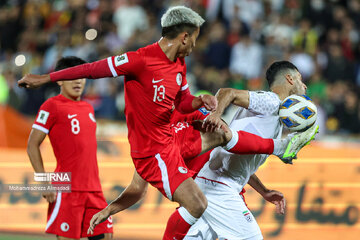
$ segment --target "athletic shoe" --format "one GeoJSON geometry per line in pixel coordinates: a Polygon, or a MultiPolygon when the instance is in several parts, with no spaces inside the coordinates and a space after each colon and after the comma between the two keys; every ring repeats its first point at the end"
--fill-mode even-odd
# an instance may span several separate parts
{"type": "Polygon", "coordinates": [[[305,131],[297,134],[292,137],[288,144],[284,154],[279,158],[285,163],[290,164],[292,164],[292,159],[296,159],[297,155],[297,154],[304,146],[309,144],[311,141],[315,139],[315,136],[318,132],[319,127],[318,125],[314,125],[305,131]]]}

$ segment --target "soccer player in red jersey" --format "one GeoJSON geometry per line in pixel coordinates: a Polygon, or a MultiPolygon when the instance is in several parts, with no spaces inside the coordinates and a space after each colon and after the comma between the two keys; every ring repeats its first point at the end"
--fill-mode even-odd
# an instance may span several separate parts
{"type": "MultiPolygon", "coordinates": [[[[40,146],[47,134],[48,135],[57,161],[57,165],[54,172],[71,172],[71,192],[49,192],[43,193],[43,197],[49,202],[48,217],[46,228],[46,233],[56,234],[58,239],[78,239],[84,237],[89,237],[89,239],[112,239],[112,234],[113,230],[111,217],[99,225],[100,227],[95,230],[93,235],[88,234],[87,231],[91,217],[97,212],[107,206],[106,200],[103,195],[100,183],[97,161],[96,123],[94,115],[94,110],[91,105],[80,100],[85,84],[86,79],[78,79],[71,81],[58,81],[61,89],[60,94],[45,101],[41,106],[34,123],[29,137],[27,150],[32,165],[36,173],[41,173],[45,172],[42,158],[40,150],[40,146]]],[[[56,66],[56,71],[86,63],[83,60],[76,57],[66,57],[59,60],[56,66]]]]}
{"type": "MultiPolygon", "coordinates": [[[[190,94],[186,78],[186,68],[184,57],[190,54],[195,45],[201,26],[204,21],[197,13],[186,7],[179,6],[168,9],[161,19],[162,31],[162,38],[157,42],[133,52],[129,52],[98,61],[43,75],[26,74],[19,82],[19,86],[30,88],[36,87],[51,81],[79,79],[84,77],[92,79],[125,75],[125,112],[128,129],[128,137],[131,149],[131,155],[136,169],[135,176],[142,179],[156,187],[164,196],[173,201],[178,202],[181,206],[177,212],[170,217],[177,225],[168,225],[164,235],[164,239],[182,239],[190,227],[200,217],[207,207],[207,199],[193,180],[180,153],[180,147],[176,142],[171,127],[171,118],[173,106],[182,113],[190,113],[203,106],[208,110],[212,111],[216,108],[217,102],[215,97],[208,95],[195,97],[190,94]]],[[[272,139],[266,139],[241,131],[237,132],[231,131],[225,125],[221,125],[224,129],[223,133],[213,140],[194,145],[205,148],[193,150],[199,153],[220,145],[225,145],[230,152],[239,153],[264,153],[271,154],[276,152],[277,147],[272,139]]],[[[97,222],[93,222],[88,231],[92,232],[97,222]]],[[[218,126],[210,126],[210,130],[218,126]]]]}

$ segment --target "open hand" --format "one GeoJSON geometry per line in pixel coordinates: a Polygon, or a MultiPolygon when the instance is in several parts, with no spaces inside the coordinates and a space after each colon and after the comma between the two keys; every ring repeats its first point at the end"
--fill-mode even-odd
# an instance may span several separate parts
{"type": "Polygon", "coordinates": [[[282,193],[275,190],[269,190],[271,191],[266,192],[263,196],[264,199],[271,203],[275,204],[276,208],[276,212],[279,214],[284,214],[285,212],[286,202],[284,197],[282,193]]]}
{"type": "Polygon", "coordinates": [[[110,212],[108,208],[106,208],[99,212],[94,215],[93,216],[90,222],[90,225],[87,231],[87,234],[92,234],[94,233],[94,229],[96,226],[97,225],[107,220],[110,215],[110,212]]]}

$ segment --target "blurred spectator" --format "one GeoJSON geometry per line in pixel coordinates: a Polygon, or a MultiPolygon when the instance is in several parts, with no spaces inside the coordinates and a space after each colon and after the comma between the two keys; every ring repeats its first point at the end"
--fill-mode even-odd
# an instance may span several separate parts
{"type": "Polygon", "coordinates": [[[340,123],[340,131],[342,131],[349,134],[350,133],[360,133],[360,120],[358,112],[359,104],[359,100],[357,94],[353,91],[351,90],[346,93],[343,103],[337,106],[335,115],[339,121],[340,123]]]}
{"type": "Polygon", "coordinates": [[[245,78],[249,79],[261,77],[260,76],[263,64],[262,59],[262,47],[251,39],[248,33],[244,33],[241,37],[239,42],[233,46],[231,51],[230,64],[230,72],[233,74],[242,74],[245,78]]]}
{"type": "Polygon", "coordinates": [[[218,69],[223,69],[228,67],[229,65],[230,53],[231,47],[227,44],[226,39],[226,30],[222,23],[220,22],[216,22],[216,23],[212,25],[209,35],[208,35],[210,43],[208,45],[207,49],[205,49],[205,65],[214,67],[218,69]]]}
{"type": "Polygon", "coordinates": [[[293,38],[293,44],[296,49],[300,49],[311,55],[313,55],[316,53],[317,47],[318,36],[315,30],[311,28],[311,24],[309,20],[307,19],[302,19],[300,22],[300,26],[298,30],[294,33],[293,38]]]}
{"type": "Polygon", "coordinates": [[[313,58],[307,53],[299,49],[295,49],[291,54],[289,58],[290,60],[298,69],[305,81],[312,76],[312,75],[315,71],[315,63],[313,58]]]}
{"type": "Polygon", "coordinates": [[[136,0],[119,0],[116,2],[120,2],[119,5],[114,14],[113,20],[117,27],[118,36],[125,42],[138,30],[144,30],[148,28],[148,21],[147,16],[143,8],[139,5],[138,5],[136,0]]]}
{"type": "Polygon", "coordinates": [[[329,83],[333,83],[336,81],[340,80],[351,81],[352,78],[353,80],[353,75],[354,71],[351,63],[344,57],[341,46],[337,44],[333,44],[329,46],[329,48],[328,57],[326,69],[324,71],[324,75],[329,83]]]}

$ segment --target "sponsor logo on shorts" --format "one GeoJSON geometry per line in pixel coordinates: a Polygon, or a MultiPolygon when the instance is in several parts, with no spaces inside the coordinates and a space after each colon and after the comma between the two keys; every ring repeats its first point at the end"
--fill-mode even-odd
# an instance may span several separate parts
{"type": "Polygon", "coordinates": [[[247,209],[246,211],[243,211],[243,214],[245,218],[248,222],[252,222],[252,218],[250,213],[247,209]]]}
{"type": "Polygon", "coordinates": [[[69,229],[69,224],[65,222],[64,222],[60,225],[60,229],[64,232],[67,232],[69,229]]]}
{"type": "Polygon", "coordinates": [[[188,171],[189,170],[184,167],[179,167],[178,169],[180,173],[186,174],[188,171]]]}

